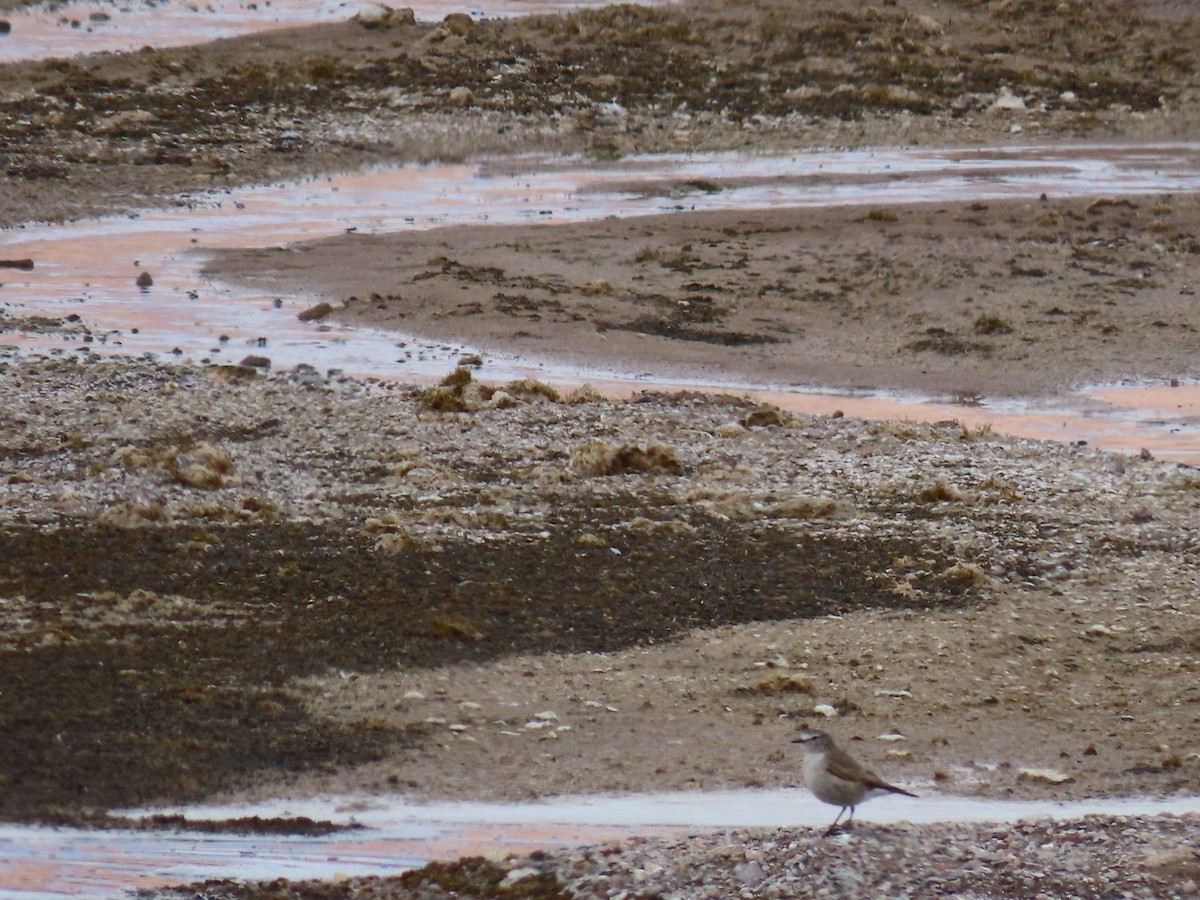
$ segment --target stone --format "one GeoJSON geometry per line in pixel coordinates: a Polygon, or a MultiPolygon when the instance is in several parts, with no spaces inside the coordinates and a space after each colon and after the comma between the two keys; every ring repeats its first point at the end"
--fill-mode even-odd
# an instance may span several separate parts
{"type": "Polygon", "coordinates": [[[1055,785],[1062,784],[1071,781],[1072,777],[1064,773],[1052,769],[1022,768],[1017,771],[1017,780],[1038,782],[1055,785]]]}
{"type": "Polygon", "coordinates": [[[297,317],[302,322],[317,321],[327,316],[333,311],[333,307],[328,302],[322,301],[300,312],[297,317]]]}
{"type": "Polygon", "coordinates": [[[1022,112],[1027,109],[1025,101],[1022,97],[1012,94],[1007,87],[1002,87],[997,97],[988,108],[989,112],[997,113],[1006,112],[1022,112]]]}
{"type": "Polygon", "coordinates": [[[384,4],[371,4],[357,13],[351,20],[368,30],[387,29],[415,24],[415,13],[411,7],[392,8],[384,4]]]}

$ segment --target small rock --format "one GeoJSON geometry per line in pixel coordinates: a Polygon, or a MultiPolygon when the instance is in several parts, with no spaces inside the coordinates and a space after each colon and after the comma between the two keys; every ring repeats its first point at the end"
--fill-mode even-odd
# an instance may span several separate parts
{"type": "Polygon", "coordinates": [[[144,290],[150,287],[154,284],[154,280],[149,272],[143,271],[137,278],[135,282],[136,286],[144,290]]]}
{"type": "Polygon", "coordinates": [[[450,103],[457,106],[471,106],[475,101],[475,97],[473,93],[469,88],[462,86],[457,86],[451,90],[448,98],[450,103]]]}
{"type": "Polygon", "coordinates": [[[327,316],[333,311],[333,307],[327,302],[322,301],[300,312],[297,317],[301,321],[306,322],[319,320],[327,316]]]}
{"type": "Polygon", "coordinates": [[[826,704],[818,704],[813,707],[813,713],[828,718],[836,717],[838,714],[837,710],[832,705],[826,704]]]}
{"type": "Polygon", "coordinates": [[[988,108],[988,112],[1014,112],[1025,111],[1027,108],[1024,99],[1011,93],[1007,88],[1001,88],[1000,92],[996,99],[988,108]]]}
{"type": "Polygon", "coordinates": [[[756,861],[752,861],[739,864],[734,867],[732,874],[735,879],[745,885],[750,886],[754,886],[760,884],[766,877],[766,873],[761,864],[756,861]]]}
{"type": "Polygon", "coordinates": [[[1055,785],[1073,781],[1070,775],[1054,770],[1046,769],[1022,768],[1017,771],[1017,779],[1023,781],[1030,781],[1046,783],[1055,785]]]}
{"type": "Polygon", "coordinates": [[[270,359],[264,356],[250,354],[246,356],[239,362],[239,366],[244,367],[269,370],[272,364],[270,359]]]}
{"type": "Polygon", "coordinates": [[[501,888],[507,888],[527,879],[539,877],[540,873],[537,869],[530,867],[523,867],[510,870],[500,882],[498,886],[501,888]]]}

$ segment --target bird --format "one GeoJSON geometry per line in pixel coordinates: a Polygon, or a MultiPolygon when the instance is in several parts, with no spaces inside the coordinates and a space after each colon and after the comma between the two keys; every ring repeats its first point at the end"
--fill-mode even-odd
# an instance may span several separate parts
{"type": "Polygon", "coordinates": [[[884,793],[894,793],[912,797],[918,796],[885,781],[865,768],[846,752],[838,748],[832,737],[821,730],[807,730],[792,742],[803,744],[805,749],[804,780],[807,787],[816,797],[826,803],[841,807],[838,815],[825,834],[830,835],[838,831],[838,824],[846,810],[850,809],[850,816],[842,827],[849,828],[852,824],[855,807],[865,800],[884,793]]]}

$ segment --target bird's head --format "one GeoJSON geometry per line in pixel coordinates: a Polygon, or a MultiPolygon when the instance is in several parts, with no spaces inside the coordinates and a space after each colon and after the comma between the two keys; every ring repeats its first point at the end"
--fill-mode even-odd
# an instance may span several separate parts
{"type": "Polygon", "coordinates": [[[833,745],[833,739],[826,733],[816,729],[810,729],[806,728],[791,742],[804,745],[806,749],[816,750],[820,751],[830,749],[833,745]]]}

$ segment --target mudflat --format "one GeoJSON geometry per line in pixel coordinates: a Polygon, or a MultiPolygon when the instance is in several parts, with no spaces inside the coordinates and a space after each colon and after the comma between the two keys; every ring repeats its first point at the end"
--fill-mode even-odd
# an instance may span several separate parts
{"type": "MultiPolygon", "coordinates": [[[[382,236],[350,235],[287,249],[229,251],[209,260],[209,274],[271,290],[329,301],[332,319],[590,367],[754,383],[905,389],[969,400],[987,396],[1054,395],[1087,383],[1193,377],[1199,372],[1200,340],[1195,313],[1200,198],[1166,195],[1157,197],[1022,200],[756,211],[687,212],[568,225],[460,227],[382,236]]],[[[680,185],[656,184],[643,187],[668,193],[680,185]]]]}

